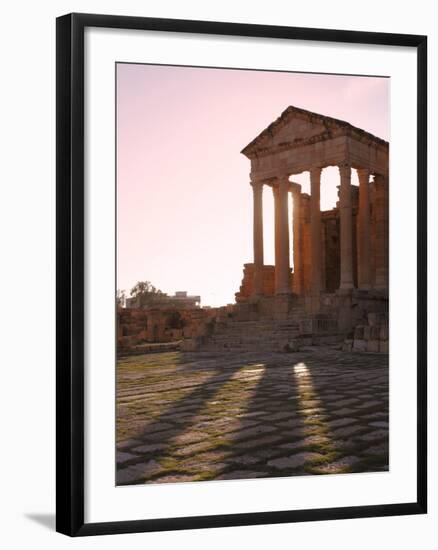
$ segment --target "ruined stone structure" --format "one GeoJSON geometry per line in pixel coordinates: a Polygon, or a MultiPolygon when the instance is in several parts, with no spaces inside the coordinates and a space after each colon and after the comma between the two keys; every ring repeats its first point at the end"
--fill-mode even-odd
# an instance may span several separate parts
{"type": "Polygon", "coordinates": [[[163,348],[157,344],[178,343],[184,340],[195,340],[201,338],[207,334],[216,315],[216,309],[187,308],[183,306],[179,308],[172,307],[164,308],[127,308],[119,307],[117,313],[117,351],[119,355],[140,353],[153,351],[155,347],[160,352],[163,348]]]}
{"type": "Polygon", "coordinates": [[[388,291],[388,189],[389,147],[388,143],[346,122],[289,106],[277,120],[270,125],[241,152],[251,160],[251,180],[254,202],[254,265],[247,265],[242,291],[238,296],[238,302],[251,296],[260,297],[271,294],[271,288],[266,288],[266,280],[273,267],[264,265],[262,199],[264,187],[270,187],[274,193],[275,215],[275,240],[274,295],[318,296],[323,292],[363,290],[388,291]],[[324,167],[338,166],[340,179],[338,207],[332,211],[320,212],[320,189],[324,167]],[[290,180],[292,176],[306,171],[310,172],[311,190],[310,196],[301,192],[301,186],[290,180]],[[288,204],[289,192],[293,199],[293,256],[294,272],[291,278],[289,232],[290,214],[288,204]],[[358,189],[351,185],[351,169],[357,169],[360,184],[358,189]],[[247,280],[251,275],[252,283],[247,280]]]}
{"type": "Polygon", "coordinates": [[[346,122],[290,106],[281,115],[241,151],[251,162],[250,176],[253,195],[253,231],[254,263],[244,265],[243,283],[236,295],[236,305],[231,319],[222,319],[206,343],[206,349],[294,349],[296,343],[343,343],[344,350],[388,352],[388,199],[389,143],[346,122]],[[275,265],[265,265],[263,245],[263,191],[270,187],[274,196],[275,224],[275,265]],[[320,212],[320,196],[325,167],[336,166],[339,171],[338,203],[331,211],[320,212]],[[310,173],[310,194],[304,193],[293,177],[304,172],[310,173]],[[352,170],[357,170],[359,186],[351,186],[352,170]],[[380,323],[370,322],[377,315],[380,323]],[[291,224],[293,243],[289,242],[291,224]],[[289,206],[291,197],[293,206],[291,212],[289,206]]]}
{"type": "MultiPolygon", "coordinates": [[[[254,213],[253,222],[254,263],[244,265],[243,281],[233,306],[209,310],[202,309],[184,313],[184,327],[169,329],[165,312],[148,316],[147,327],[140,335],[146,341],[181,339],[181,349],[210,351],[227,350],[293,351],[303,344],[334,344],[346,350],[388,353],[388,197],[389,143],[343,121],[289,106],[281,115],[241,151],[251,162],[251,181],[254,213]],[[263,234],[263,191],[272,188],[275,208],[275,265],[264,265],[263,234]],[[320,195],[324,168],[335,165],[339,170],[339,201],[334,209],[322,213],[320,207],[320,195]],[[301,186],[293,181],[293,176],[308,171],[310,175],[310,195],[302,192],[301,186]],[[352,170],[358,170],[359,187],[351,185],[352,170]],[[290,223],[292,227],[293,243],[289,242],[290,223]],[[292,213],[289,208],[290,194],[293,202],[292,213]]],[[[135,329],[125,320],[121,342],[127,342],[135,329]]]]}

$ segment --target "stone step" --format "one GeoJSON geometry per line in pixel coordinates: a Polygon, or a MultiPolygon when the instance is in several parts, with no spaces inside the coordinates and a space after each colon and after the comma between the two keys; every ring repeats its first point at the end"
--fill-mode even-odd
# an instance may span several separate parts
{"type": "Polygon", "coordinates": [[[300,325],[300,321],[288,321],[287,323],[285,322],[282,323],[276,322],[260,324],[254,325],[256,324],[231,323],[218,325],[214,325],[216,329],[225,330],[223,329],[244,330],[251,330],[249,329],[260,330],[283,329],[293,327],[297,327],[300,325]]]}
{"type": "Polygon", "coordinates": [[[329,328],[332,319],[328,316],[320,315],[318,319],[312,318],[300,308],[284,319],[276,319],[267,317],[259,318],[252,318],[249,314],[244,317],[224,317],[213,325],[212,333],[205,340],[202,347],[205,351],[241,350],[253,350],[284,351],[287,344],[293,346],[293,341],[308,333],[309,329],[313,332],[312,328],[321,325],[324,333],[324,324],[329,328]]]}
{"type": "Polygon", "coordinates": [[[245,341],[231,342],[227,340],[210,340],[206,342],[206,345],[219,346],[219,347],[240,346],[248,347],[249,346],[253,347],[256,346],[280,346],[284,345],[289,342],[293,342],[294,338],[289,339],[261,340],[249,340],[245,341]]]}
{"type": "Polygon", "coordinates": [[[268,341],[278,341],[298,337],[301,333],[298,331],[279,334],[266,334],[241,336],[237,335],[228,335],[220,334],[212,335],[209,339],[216,341],[238,341],[240,342],[245,341],[249,342],[261,340],[268,341]]]}
{"type": "Polygon", "coordinates": [[[301,328],[298,324],[290,327],[272,327],[264,329],[252,329],[244,330],[236,329],[232,327],[228,327],[227,329],[214,330],[211,334],[223,334],[228,336],[237,335],[244,335],[265,334],[284,334],[290,332],[299,332],[301,328]]]}
{"type": "Polygon", "coordinates": [[[260,324],[254,325],[256,324],[233,323],[223,324],[213,326],[217,329],[224,329],[231,328],[234,330],[268,330],[274,328],[286,328],[290,327],[299,326],[300,321],[291,321],[287,323],[276,323],[276,322],[260,324]]]}
{"type": "Polygon", "coordinates": [[[248,345],[240,344],[242,345],[219,345],[207,344],[202,347],[203,351],[217,352],[222,351],[280,351],[283,349],[283,345],[279,344],[262,345],[258,344],[252,345],[249,349],[248,345]]]}

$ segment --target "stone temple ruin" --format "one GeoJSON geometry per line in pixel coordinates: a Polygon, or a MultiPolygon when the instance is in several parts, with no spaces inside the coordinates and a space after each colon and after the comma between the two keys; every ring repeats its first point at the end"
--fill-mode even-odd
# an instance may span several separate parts
{"type": "Polygon", "coordinates": [[[221,308],[197,311],[192,323],[189,317],[181,328],[182,348],[189,350],[249,350],[258,349],[291,351],[301,344],[336,344],[348,350],[388,353],[388,199],[389,143],[346,122],[290,106],[241,151],[251,162],[250,178],[253,195],[253,226],[254,262],[244,266],[243,280],[234,305],[221,308]],[[275,211],[275,265],[264,265],[262,192],[272,188],[275,211]],[[321,213],[320,204],[321,180],[325,167],[336,166],[339,170],[339,199],[335,208],[321,213]],[[293,177],[304,172],[310,172],[310,195],[302,192],[301,186],[293,181],[293,177]],[[360,186],[351,186],[352,169],[357,171],[360,186]],[[292,197],[293,209],[289,209],[290,193],[292,197]],[[293,249],[293,271],[291,267],[291,249],[293,249]],[[291,223],[293,243],[289,238],[291,223]]]}

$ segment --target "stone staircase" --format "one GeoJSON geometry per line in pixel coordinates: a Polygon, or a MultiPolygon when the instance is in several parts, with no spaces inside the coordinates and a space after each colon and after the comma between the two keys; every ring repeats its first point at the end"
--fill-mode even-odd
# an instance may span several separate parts
{"type": "Polygon", "coordinates": [[[207,338],[202,346],[201,351],[292,351],[296,339],[300,334],[300,325],[294,319],[282,320],[264,319],[256,321],[246,320],[233,320],[216,323],[211,335],[207,338]]]}
{"type": "Polygon", "coordinates": [[[297,351],[300,346],[324,343],[332,344],[343,341],[343,337],[338,333],[337,322],[326,315],[310,316],[300,307],[296,307],[284,318],[277,318],[269,316],[255,316],[250,315],[222,317],[217,319],[210,329],[209,334],[203,337],[199,347],[203,351],[257,351],[288,352],[297,351]]]}

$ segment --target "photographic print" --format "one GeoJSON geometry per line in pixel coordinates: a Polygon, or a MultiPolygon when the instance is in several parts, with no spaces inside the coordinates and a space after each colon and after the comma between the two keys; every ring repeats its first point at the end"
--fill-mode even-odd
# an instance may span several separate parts
{"type": "Polygon", "coordinates": [[[117,244],[116,485],[177,483],[281,477],[385,472],[389,470],[388,363],[389,88],[391,79],[383,77],[116,63],[116,142],[117,244]]]}
{"type": "Polygon", "coordinates": [[[95,14],[68,14],[57,18],[57,381],[57,532],[77,536],[420,514],[427,512],[427,36],[95,14]]]}

